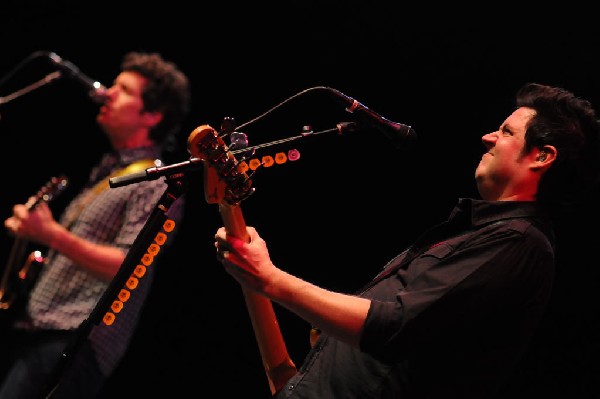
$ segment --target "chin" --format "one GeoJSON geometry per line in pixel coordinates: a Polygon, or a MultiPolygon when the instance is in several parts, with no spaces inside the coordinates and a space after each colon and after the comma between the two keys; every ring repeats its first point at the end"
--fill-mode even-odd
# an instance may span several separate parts
{"type": "Polygon", "coordinates": [[[478,182],[482,180],[484,178],[485,174],[482,169],[483,168],[478,167],[475,171],[474,176],[476,181],[478,182]]]}

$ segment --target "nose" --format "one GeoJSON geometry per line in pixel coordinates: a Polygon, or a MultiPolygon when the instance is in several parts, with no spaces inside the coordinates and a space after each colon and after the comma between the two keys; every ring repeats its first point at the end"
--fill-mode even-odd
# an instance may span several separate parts
{"type": "Polygon", "coordinates": [[[104,93],[105,101],[114,97],[116,92],[117,92],[117,86],[115,85],[113,85],[105,89],[104,93]]]}
{"type": "Polygon", "coordinates": [[[117,86],[113,84],[114,85],[109,86],[106,91],[107,95],[109,95],[115,92],[117,87],[117,86]]]}
{"type": "Polygon", "coordinates": [[[498,131],[494,131],[496,132],[491,132],[483,135],[481,139],[484,146],[489,149],[490,148],[494,145],[497,138],[497,135],[498,131]]]}

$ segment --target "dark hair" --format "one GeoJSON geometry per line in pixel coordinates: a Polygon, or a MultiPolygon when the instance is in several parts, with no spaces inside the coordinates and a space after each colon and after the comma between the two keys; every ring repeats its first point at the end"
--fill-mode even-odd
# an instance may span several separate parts
{"type": "Polygon", "coordinates": [[[147,81],[142,96],[145,111],[153,112],[160,111],[163,115],[162,121],[149,132],[149,137],[158,144],[164,144],[169,138],[173,138],[179,131],[182,123],[189,112],[190,102],[190,85],[187,77],[174,63],[167,61],[158,53],[129,52],[122,58],[121,71],[133,71],[142,75],[147,81]]]}
{"type": "Polygon", "coordinates": [[[600,128],[594,109],[589,101],[577,97],[572,93],[562,88],[533,83],[527,83],[516,93],[516,106],[521,107],[528,107],[535,110],[535,114],[528,124],[525,139],[524,151],[528,152],[534,148],[541,148],[545,145],[553,145],[557,150],[557,158],[542,178],[539,185],[536,201],[551,211],[568,211],[596,184],[599,176],[600,128]]]}

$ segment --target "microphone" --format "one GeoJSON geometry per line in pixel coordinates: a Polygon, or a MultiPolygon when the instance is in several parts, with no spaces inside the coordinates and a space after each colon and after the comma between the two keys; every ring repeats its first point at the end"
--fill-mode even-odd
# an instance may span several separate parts
{"type": "Polygon", "coordinates": [[[109,187],[114,188],[121,187],[130,184],[146,181],[155,180],[162,176],[166,176],[167,175],[172,176],[189,171],[193,171],[198,169],[203,166],[202,162],[203,160],[199,158],[190,158],[189,160],[174,164],[164,166],[160,166],[148,168],[142,171],[121,176],[111,177],[109,180],[109,187]]]}
{"type": "Polygon", "coordinates": [[[333,88],[327,88],[333,93],[347,106],[346,111],[354,113],[359,121],[367,125],[371,125],[381,131],[384,135],[389,138],[397,149],[404,149],[413,145],[417,138],[416,133],[412,127],[404,124],[393,122],[385,118],[354,99],[333,88]]]}
{"type": "Polygon", "coordinates": [[[79,82],[84,88],[88,90],[88,94],[93,101],[99,104],[103,104],[107,100],[106,87],[99,82],[92,79],[87,76],[80,71],[79,68],[69,61],[63,59],[55,53],[51,52],[47,55],[56,67],[57,66],[59,70],[71,78],[79,82]]]}

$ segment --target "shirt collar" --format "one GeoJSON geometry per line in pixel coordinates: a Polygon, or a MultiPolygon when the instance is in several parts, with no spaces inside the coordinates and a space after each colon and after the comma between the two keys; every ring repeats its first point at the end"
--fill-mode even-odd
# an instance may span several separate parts
{"type": "Polygon", "coordinates": [[[460,198],[449,219],[459,218],[469,222],[473,226],[477,226],[512,218],[528,217],[529,218],[542,218],[543,216],[539,206],[533,201],[489,201],[466,198],[460,198]]]}
{"type": "Polygon", "coordinates": [[[124,149],[116,150],[115,154],[119,164],[128,164],[137,160],[146,158],[153,159],[158,159],[161,154],[161,150],[160,146],[147,146],[143,147],[124,149]]]}

